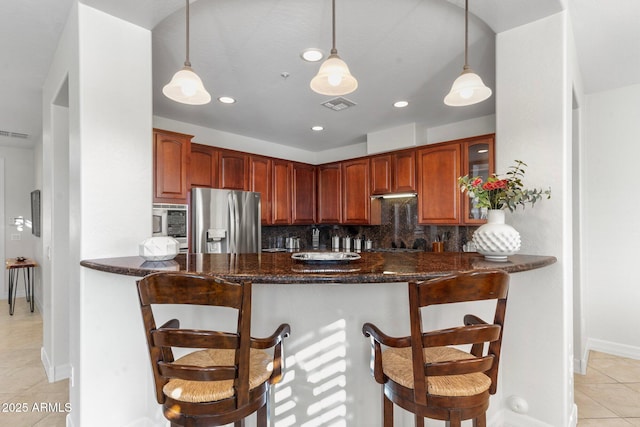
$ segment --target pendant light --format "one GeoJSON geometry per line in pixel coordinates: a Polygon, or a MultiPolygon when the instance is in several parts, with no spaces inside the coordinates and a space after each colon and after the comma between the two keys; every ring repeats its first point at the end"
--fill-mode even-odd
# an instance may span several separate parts
{"type": "Polygon", "coordinates": [[[329,56],[321,66],[317,75],[310,81],[310,86],[313,91],[323,95],[337,96],[349,94],[357,89],[358,83],[356,79],[352,76],[346,63],[338,56],[336,47],[335,26],[335,0],[332,0],[332,36],[333,42],[331,51],[329,56]]]}
{"type": "Polygon", "coordinates": [[[465,0],[465,62],[462,73],[454,82],[449,92],[444,99],[445,104],[451,106],[465,106],[475,104],[483,101],[490,97],[492,93],[491,89],[485,86],[480,77],[474,73],[468,64],[468,0],[465,0]]]}
{"type": "Polygon", "coordinates": [[[189,0],[186,0],[186,57],[183,68],[174,74],[170,82],[163,87],[163,94],[172,100],[181,103],[193,105],[202,105],[211,102],[211,97],[205,88],[199,76],[192,70],[189,58],[189,0]]]}

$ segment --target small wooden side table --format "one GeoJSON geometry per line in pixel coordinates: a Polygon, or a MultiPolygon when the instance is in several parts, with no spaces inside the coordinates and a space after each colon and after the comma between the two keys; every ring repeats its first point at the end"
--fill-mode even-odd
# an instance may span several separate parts
{"type": "Polygon", "coordinates": [[[25,287],[26,299],[30,306],[30,312],[34,311],[33,278],[33,269],[39,265],[33,260],[28,258],[20,260],[13,258],[6,259],[6,269],[9,270],[9,277],[8,302],[10,306],[10,315],[13,315],[15,304],[16,291],[20,270],[23,274],[23,279],[25,287]]]}

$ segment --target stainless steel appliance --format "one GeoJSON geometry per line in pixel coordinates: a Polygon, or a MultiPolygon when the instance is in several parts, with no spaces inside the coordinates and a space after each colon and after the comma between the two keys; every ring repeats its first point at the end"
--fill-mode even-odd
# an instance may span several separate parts
{"type": "Polygon", "coordinates": [[[256,253],[261,251],[261,208],[260,193],[231,190],[196,188],[191,191],[191,231],[192,253],[256,253]]]}
{"type": "Polygon", "coordinates": [[[188,206],[180,204],[153,204],[153,218],[152,222],[153,226],[152,234],[154,237],[161,236],[167,236],[172,237],[179,241],[180,245],[180,252],[188,252],[188,206]]]}

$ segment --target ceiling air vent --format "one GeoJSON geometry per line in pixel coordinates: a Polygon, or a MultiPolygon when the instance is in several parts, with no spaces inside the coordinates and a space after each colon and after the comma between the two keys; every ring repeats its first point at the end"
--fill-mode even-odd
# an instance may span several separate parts
{"type": "Polygon", "coordinates": [[[2,130],[0,130],[0,136],[16,138],[24,139],[28,139],[30,135],[23,133],[13,132],[2,130]]]}
{"type": "Polygon", "coordinates": [[[324,102],[322,105],[332,110],[337,111],[341,111],[356,105],[354,102],[342,97],[338,97],[324,102]]]}

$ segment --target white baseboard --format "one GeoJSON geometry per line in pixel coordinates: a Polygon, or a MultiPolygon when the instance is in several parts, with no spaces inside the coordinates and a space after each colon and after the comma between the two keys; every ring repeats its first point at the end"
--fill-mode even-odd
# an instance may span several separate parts
{"type": "MultiPolygon", "coordinates": [[[[548,424],[526,415],[517,413],[507,409],[502,411],[502,424],[496,424],[497,425],[501,425],[501,427],[555,427],[549,424],[548,424]]],[[[488,422],[487,425],[495,425],[488,422]]]]}
{"type": "Polygon", "coordinates": [[[574,373],[577,373],[582,375],[586,375],[587,367],[588,366],[589,352],[588,346],[585,346],[585,349],[583,354],[582,354],[580,359],[575,359],[574,357],[574,364],[573,369],[574,367],[574,373]]]}
{"type": "MultiPolygon", "coordinates": [[[[640,347],[617,343],[598,339],[588,338],[586,344],[586,353],[592,350],[601,352],[617,356],[640,360],[640,347]]],[[[586,358],[585,360],[585,373],[586,371],[586,358]]]]}
{"type": "Polygon", "coordinates": [[[41,360],[43,364],[47,377],[47,378],[50,383],[58,381],[64,379],[71,378],[72,368],[70,364],[66,364],[58,366],[54,366],[51,362],[44,348],[45,347],[41,347],[41,360]]]}
{"type": "Polygon", "coordinates": [[[165,425],[169,426],[169,421],[163,418],[163,421],[160,422],[160,424],[148,418],[142,418],[127,424],[127,425],[123,427],[156,427],[165,425]]]}
{"type": "MultiPolygon", "coordinates": [[[[505,408],[486,421],[488,426],[511,427],[555,427],[546,423],[524,414],[517,413],[507,408],[505,408]]],[[[575,403],[572,408],[572,412],[567,427],[577,427],[578,415],[578,409],[575,403]]]]}
{"type": "Polygon", "coordinates": [[[574,402],[571,415],[569,421],[569,427],[576,427],[578,423],[578,408],[576,404],[574,402]]]}

